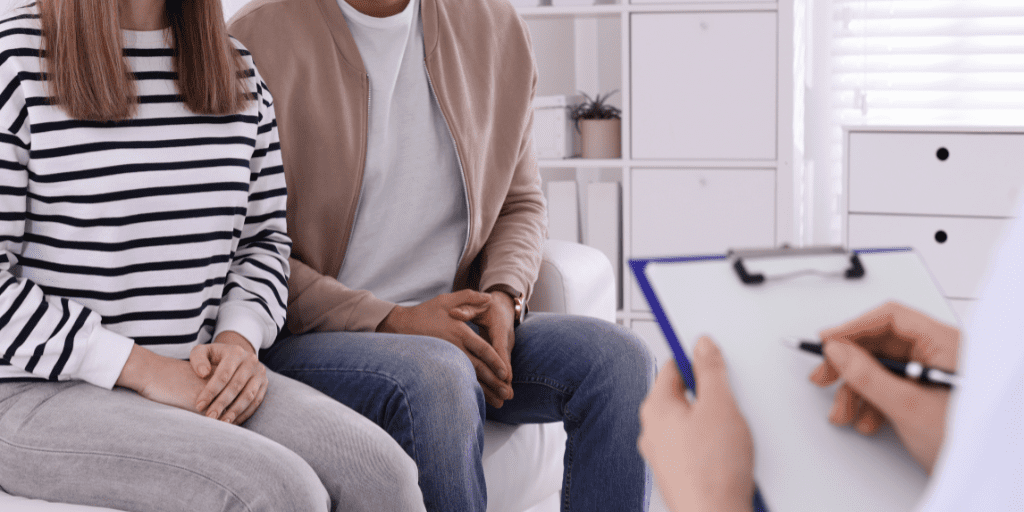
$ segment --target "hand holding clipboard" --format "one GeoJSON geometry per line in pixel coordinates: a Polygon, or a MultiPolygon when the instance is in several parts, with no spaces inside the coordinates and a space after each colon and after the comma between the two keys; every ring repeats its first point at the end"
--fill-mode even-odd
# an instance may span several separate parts
{"type": "MultiPolygon", "coordinates": [[[[653,282],[640,282],[653,293],[652,308],[670,339],[678,332],[693,356],[679,363],[685,374],[692,364],[697,376],[697,399],[686,407],[688,421],[705,423],[694,430],[707,433],[736,432],[736,427],[707,421],[707,417],[730,417],[696,412],[723,408],[714,405],[721,393],[707,393],[700,377],[701,359],[694,343],[701,331],[712,334],[721,344],[738,410],[748,419],[756,451],[754,474],[768,504],[780,510],[909,510],[922,492],[927,477],[914,460],[930,467],[937,451],[945,405],[946,390],[926,389],[919,404],[932,413],[915,416],[898,411],[902,394],[878,401],[876,409],[860,409],[861,395],[869,401],[877,389],[891,393],[896,377],[885,371],[858,341],[890,358],[915,358],[930,365],[951,369],[953,361],[942,361],[940,356],[955,359],[958,331],[899,305],[887,305],[852,320],[848,319],[893,298],[948,320],[953,316],[915,254],[906,252],[890,254],[863,254],[869,277],[845,280],[835,257],[831,270],[820,265],[827,257],[817,255],[811,272],[793,259],[766,274],[788,277],[758,285],[742,284],[727,258],[684,259],[679,262],[660,261],[661,268],[646,269],[653,282]],[[825,386],[843,375],[853,377],[837,394],[818,391],[805,380],[813,367],[810,357],[777,344],[782,335],[814,337],[823,329],[841,323],[840,327],[823,332],[828,353],[837,357],[814,372],[815,381],[825,386]],[[893,418],[900,441],[889,431],[869,440],[849,429],[838,429],[825,422],[827,414],[838,423],[854,423],[867,431],[879,428],[878,410],[893,418]],[[906,442],[915,459],[902,449],[900,439],[906,442]]],[[[694,441],[713,454],[704,459],[722,461],[726,454],[713,452],[720,435],[694,441]]],[[[675,373],[669,369],[656,385],[651,399],[657,401],[661,390],[675,373]]],[[[655,434],[657,420],[645,419],[645,437],[655,434]]],[[[677,484],[662,482],[663,493],[675,492],[677,484]]],[[[910,390],[917,385],[905,380],[897,382],[910,390]]],[[[743,438],[723,442],[743,446],[743,438]]],[[[666,409],[665,402],[644,410],[666,409]]],[[[731,481],[719,474],[718,483],[731,481]]],[[[751,508],[748,494],[744,509],[751,508]]]]}
{"type": "MultiPolygon", "coordinates": [[[[843,379],[828,419],[836,426],[852,425],[864,435],[873,435],[885,420],[890,422],[914,459],[930,473],[944,437],[949,390],[897,378],[875,359],[879,355],[891,358],[909,357],[952,370],[955,366],[960,337],[959,331],[898,303],[888,303],[855,320],[822,333],[825,361],[810,375],[810,381],[822,387],[843,379]]],[[[754,498],[753,468],[754,448],[746,422],[735,403],[728,381],[726,364],[717,346],[705,336],[695,346],[693,361],[694,375],[703,393],[692,403],[685,397],[683,380],[673,363],[667,363],[641,410],[642,434],[639,443],[640,451],[650,463],[671,510],[748,510],[754,498]]]]}

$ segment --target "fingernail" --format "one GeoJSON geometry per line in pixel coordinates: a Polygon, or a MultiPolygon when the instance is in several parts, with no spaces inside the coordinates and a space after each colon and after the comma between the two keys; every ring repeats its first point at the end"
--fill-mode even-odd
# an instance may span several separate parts
{"type": "Polygon", "coordinates": [[[215,419],[220,415],[217,412],[212,410],[207,413],[207,417],[209,417],[215,419]]]}
{"type": "Polygon", "coordinates": [[[849,359],[851,348],[842,343],[836,342],[826,343],[824,347],[824,351],[829,361],[838,366],[844,367],[849,359]]]}
{"type": "Polygon", "coordinates": [[[513,395],[513,393],[511,389],[505,388],[507,389],[504,389],[502,394],[504,399],[511,399],[513,395]]]}
{"type": "Polygon", "coordinates": [[[701,337],[695,347],[695,355],[702,358],[707,355],[711,348],[711,343],[710,339],[706,337],[701,337]]]}
{"type": "Polygon", "coordinates": [[[841,408],[839,402],[834,402],[829,413],[829,421],[834,424],[839,424],[839,417],[841,412],[841,408]]]}
{"type": "Polygon", "coordinates": [[[227,414],[223,419],[224,422],[229,423],[233,423],[233,421],[235,418],[236,417],[232,414],[227,414]]]}
{"type": "Polygon", "coordinates": [[[202,410],[205,409],[209,402],[203,401],[196,403],[196,407],[198,410],[202,410]]]}
{"type": "Polygon", "coordinates": [[[872,424],[871,420],[866,417],[860,420],[857,425],[857,430],[863,434],[869,433],[871,428],[872,424]]]}
{"type": "Polygon", "coordinates": [[[812,383],[817,383],[821,382],[824,372],[823,367],[819,366],[812,372],[809,378],[812,383]]]}

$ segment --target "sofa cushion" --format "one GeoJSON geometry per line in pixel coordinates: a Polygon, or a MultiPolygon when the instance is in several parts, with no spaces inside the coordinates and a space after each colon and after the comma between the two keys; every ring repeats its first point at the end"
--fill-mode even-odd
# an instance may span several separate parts
{"type": "MultiPolygon", "coordinates": [[[[564,452],[567,436],[561,423],[522,425],[508,425],[487,420],[484,427],[485,439],[483,454],[483,465],[487,484],[488,502],[487,512],[523,512],[558,495],[562,486],[564,452]]],[[[554,510],[558,510],[556,497],[554,510]]]]}

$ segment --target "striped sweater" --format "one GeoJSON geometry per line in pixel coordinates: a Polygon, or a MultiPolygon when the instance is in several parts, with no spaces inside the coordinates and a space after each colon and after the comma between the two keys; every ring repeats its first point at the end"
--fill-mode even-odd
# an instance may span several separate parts
{"type": "Polygon", "coordinates": [[[286,190],[272,100],[245,49],[236,43],[249,68],[248,81],[254,99],[241,114],[225,116],[198,115],[188,111],[176,93],[170,47],[163,32],[125,32],[127,57],[137,80],[140,104],[135,118],[124,122],[75,121],[49,102],[40,56],[41,36],[37,10],[30,7],[17,10],[0,22],[0,381],[79,379],[106,388],[113,387],[135,342],[168,357],[186,359],[194,345],[210,342],[220,331],[238,331],[258,349],[271,345],[283,323],[286,309],[289,245],[285,223],[286,190]]]}

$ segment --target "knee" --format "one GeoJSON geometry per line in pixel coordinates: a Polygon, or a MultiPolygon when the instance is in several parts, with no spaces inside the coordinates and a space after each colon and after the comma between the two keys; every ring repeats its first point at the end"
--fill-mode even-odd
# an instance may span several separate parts
{"type": "Polygon", "coordinates": [[[415,382],[409,386],[417,396],[413,397],[422,407],[445,412],[447,419],[441,423],[446,428],[454,424],[468,423],[472,424],[479,423],[485,409],[483,394],[477,381],[476,371],[469,359],[460,349],[448,342],[433,338],[418,338],[414,341],[417,345],[415,376],[415,382]]]}
{"type": "Polygon", "coordinates": [[[622,326],[594,318],[577,318],[578,324],[574,330],[578,336],[585,340],[582,344],[587,346],[592,352],[593,369],[602,373],[602,378],[610,382],[614,382],[620,391],[634,390],[641,398],[646,395],[654,374],[654,358],[644,343],[636,334],[622,326]]]}
{"type": "Polygon", "coordinates": [[[327,490],[314,470],[298,455],[284,447],[272,442],[268,442],[261,446],[248,448],[248,464],[238,466],[237,478],[239,482],[233,491],[238,500],[246,504],[246,509],[255,512],[289,510],[330,511],[331,499],[327,490]]]}
{"type": "Polygon", "coordinates": [[[619,363],[620,371],[643,377],[644,382],[652,380],[655,368],[655,361],[653,355],[647,347],[646,343],[634,333],[624,327],[613,324],[612,329],[615,334],[610,336],[610,341],[616,348],[619,355],[616,359],[619,363]]]}
{"type": "Polygon", "coordinates": [[[391,436],[368,421],[355,427],[353,435],[357,445],[348,447],[350,452],[340,457],[342,463],[331,472],[327,483],[337,501],[337,510],[412,510],[422,508],[423,499],[418,482],[418,471],[414,461],[391,436]]]}

